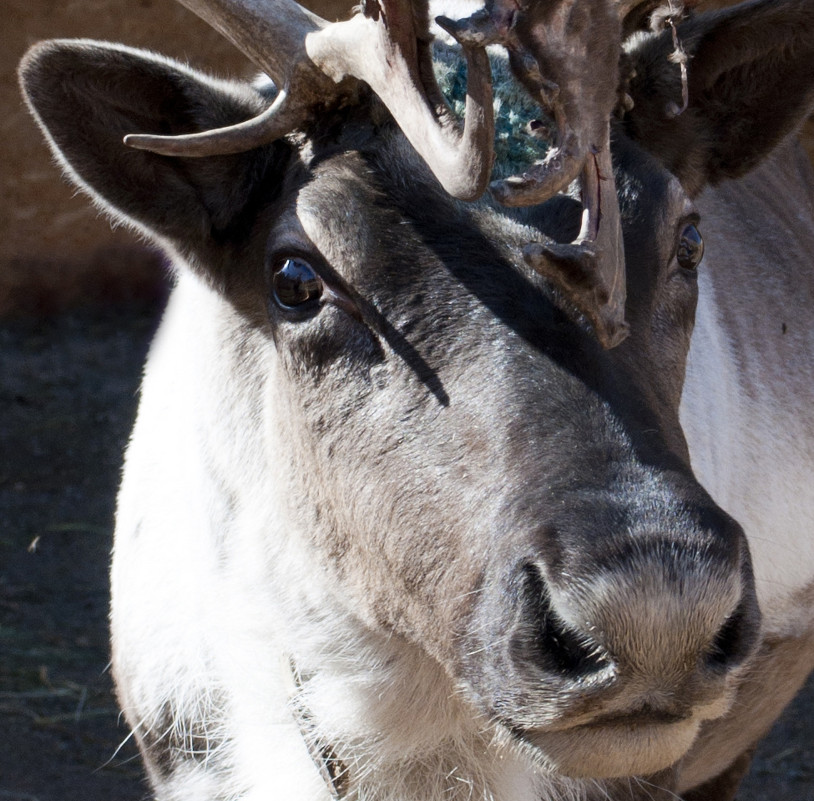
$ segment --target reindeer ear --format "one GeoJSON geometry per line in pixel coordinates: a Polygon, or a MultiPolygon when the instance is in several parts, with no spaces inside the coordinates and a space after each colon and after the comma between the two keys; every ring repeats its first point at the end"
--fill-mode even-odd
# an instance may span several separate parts
{"type": "Polygon", "coordinates": [[[675,49],[671,30],[639,41],[629,51],[636,74],[629,87],[635,105],[625,121],[626,133],[657,157],[679,178],[690,193],[698,193],[706,183],[741,176],[756,166],[780,141],[803,121],[814,104],[814,4],[809,0],[760,0],[693,17],[678,27],[678,40],[688,56],[688,109],[675,116],[682,103],[681,67],[669,58],[675,49]]]}
{"type": "Polygon", "coordinates": [[[23,93],[46,138],[71,181],[87,192],[111,217],[128,222],[148,234],[169,240],[183,251],[201,249],[214,236],[225,235],[237,225],[252,197],[250,187],[256,182],[258,171],[266,168],[283,146],[260,149],[247,154],[192,159],[169,158],[124,146],[123,136],[133,133],[182,134],[231,124],[256,115],[263,107],[262,96],[245,86],[212,80],[184,66],[149,53],[120,46],[86,40],[54,40],[35,45],[24,57],[19,72],[23,93]]]}

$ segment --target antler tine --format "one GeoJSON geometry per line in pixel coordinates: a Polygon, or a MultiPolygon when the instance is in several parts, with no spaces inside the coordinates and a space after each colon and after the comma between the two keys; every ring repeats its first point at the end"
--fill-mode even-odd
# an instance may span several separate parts
{"type": "Polygon", "coordinates": [[[304,124],[318,107],[335,102],[350,93],[355,79],[366,82],[383,101],[409,141],[426,162],[446,191],[458,198],[470,200],[480,196],[486,188],[492,164],[494,129],[489,61],[482,47],[464,45],[469,74],[463,131],[436,87],[429,60],[429,35],[426,29],[426,0],[368,0],[363,12],[344,22],[329,23],[290,0],[180,0],[185,5],[222,33],[276,82],[280,91],[273,105],[255,119],[223,129],[179,137],[131,135],[124,139],[127,145],[167,155],[201,156],[240,152],[271,141],[304,124]]]}
{"type": "Polygon", "coordinates": [[[227,38],[274,81],[280,91],[274,102],[262,115],[233,126],[184,136],[157,136],[145,134],[132,134],[125,137],[125,145],[171,156],[206,156],[238,153],[274,140],[294,129],[307,118],[312,106],[321,99],[326,102],[337,97],[340,93],[336,84],[308,59],[305,44],[307,37],[325,29],[329,23],[290,0],[178,0],[227,38]]]}
{"type": "Polygon", "coordinates": [[[460,199],[474,200],[485,191],[492,168],[494,140],[494,128],[490,64],[483,47],[465,44],[463,48],[467,63],[467,91],[463,131],[436,84],[432,69],[426,0],[367,0],[363,15],[358,15],[348,22],[338,23],[308,42],[308,55],[336,79],[343,75],[351,75],[366,82],[385,104],[407,138],[448,193],[460,199]]]}
{"type": "Polygon", "coordinates": [[[583,169],[580,178],[584,211],[581,230],[575,242],[564,244],[548,240],[529,244],[524,250],[524,258],[536,270],[550,280],[589,321],[601,345],[607,349],[617,347],[627,336],[630,330],[625,318],[626,285],[624,253],[620,215],[609,150],[602,150],[590,158],[583,169]]]}

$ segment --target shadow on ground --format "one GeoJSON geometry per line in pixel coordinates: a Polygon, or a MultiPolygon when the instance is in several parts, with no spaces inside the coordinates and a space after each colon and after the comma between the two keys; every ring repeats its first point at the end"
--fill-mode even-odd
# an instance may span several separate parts
{"type": "MultiPolygon", "coordinates": [[[[115,706],[109,673],[106,621],[108,599],[107,572],[115,494],[123,451],[135,412],[140,371],[157,319],[156,311],[140,307],[123,307],[102,312],[71,313],[45,320],[19,321],[0,325],[0,745],[0,801],[135,801],[148,796],[139,761],[115,706]]],[[[808,686],[764,742],[739,798],[743,801],[771,798],[786,801],[814,801],[814,680],[808,686]]]]}

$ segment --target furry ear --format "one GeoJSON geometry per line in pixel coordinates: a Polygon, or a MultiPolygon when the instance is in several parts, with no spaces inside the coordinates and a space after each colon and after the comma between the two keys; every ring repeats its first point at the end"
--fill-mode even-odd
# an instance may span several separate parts
{"type": "Polygon", "coordinates": [[[629,90],[635,105],[625,120],[625,131],[673,172],[693,195],[707,183],[737,177],[755,167],[777,144],[803,121],[814,105],[814,3],[809,0],[756,0],[727,9],[695,16],[678,26],[678,39],[688,56],[689,106],[678,116],[674,115],[683,98],[680,66],[669,59],[675,48],[671,31],[633,41],[629,54],[635,71],[629,90]]]}
{"type": "Polygon", "coordinates": [[[168,59],[122,46],[86,40],[53,40],[32,46],[19,67],[22,91],[49,144],[71,180],[86,192],[113,218],[126,221],[153,238],[169,242],[185,254],[206,250],[210,241],[226,238],[239,227],[252,202],[253,192],[264,172],[287,155],[288,147],[281,143],[245,154],[207,158],[169,158],[124,146],[122,139],[128,133],[182,134],[230,124],[252,117],[270,102],[247,85],[216,81],[168,59]]]}

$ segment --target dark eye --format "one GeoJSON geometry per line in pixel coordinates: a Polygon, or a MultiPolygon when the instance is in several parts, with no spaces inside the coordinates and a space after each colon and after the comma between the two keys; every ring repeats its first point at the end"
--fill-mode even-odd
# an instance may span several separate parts
{"type": "Polygon", "coordinates": [[[681,236],[677,253],[677,260],[680,266],[686,270],[695,271],[703,259],[704,249],[704,245],[703,240],[697,228],[694,224],[689,224],[683,230],[681,236]]]}
{"type": "Polygon", "coordinates": [[[322,280],[308,263],[300,259],[291,257],[283,259],[274,264],[272,276],[272,291],[276,302],[283,308],[293,308],[317,301],[322,295],[324,287],[322,280]]]}

